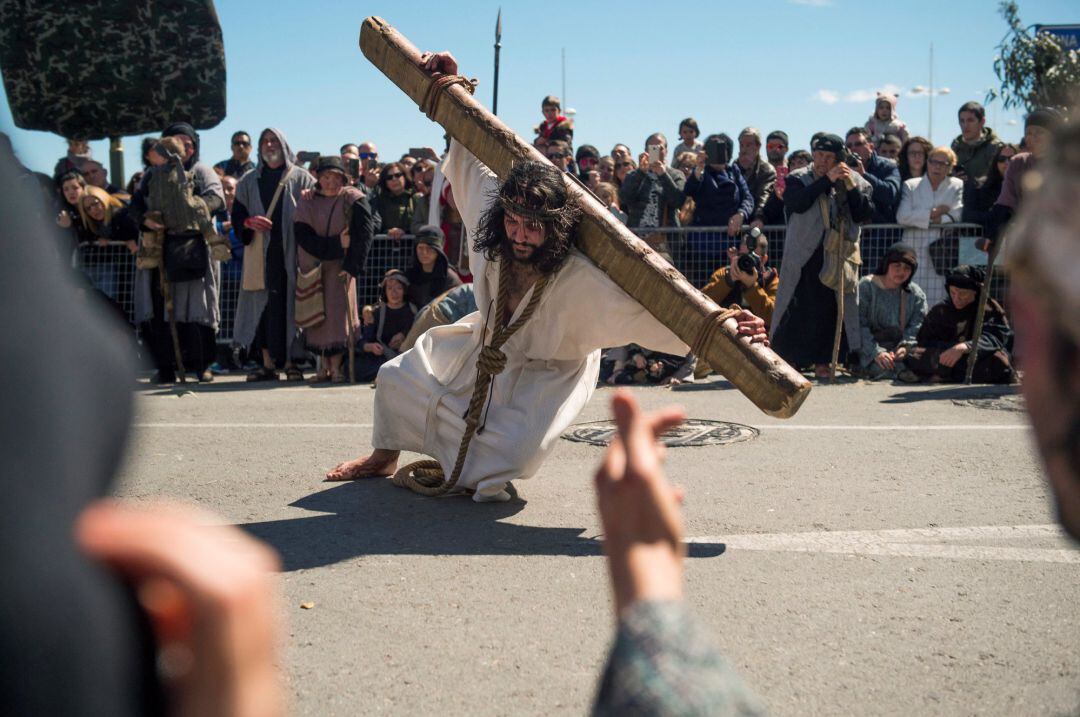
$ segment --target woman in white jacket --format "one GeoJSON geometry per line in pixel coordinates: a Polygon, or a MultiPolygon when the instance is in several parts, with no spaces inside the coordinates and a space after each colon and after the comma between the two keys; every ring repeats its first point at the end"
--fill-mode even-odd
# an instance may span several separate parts
{"type": "Polygon", "coordinates": [[[943,279],[937,274],[929,253],[929,245],[940,237],[941,230],[931,226],[959,221],[962,207],[963,181],[950,175],[957,160],[953,150],[941,145],[930,153],[926,172],[922,177],[910,179],[904,182],[897,217],[898,223],[905,226],[903,241],[914,247],[918,255],[918,269],[912,280],[926,292],[928,306],[932,306],[945,298],[943,279]]]}

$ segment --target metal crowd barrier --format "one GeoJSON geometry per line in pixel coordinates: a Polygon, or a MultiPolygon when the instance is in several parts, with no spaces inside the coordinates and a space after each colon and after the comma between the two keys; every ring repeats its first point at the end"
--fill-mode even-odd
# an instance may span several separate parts
{"type": "MultiPolygon", "coordinates": [[[[726,227],[670,227],[661,229],[632,230],[655,245],[663,243],[669,251],[675,266],[700,289],[717,268],[728,264],[726,249],[738,241],[726,235],[726,227]],[[692,252],[688,237],[693,234],[714,236],[717,252],[692,252]]],[[[135,271],[134,257],[123,243],[113,242],[106,246],[82,245],[74,255],[73,266],[82,270],[92,284],[108,296],[134,326],[133,290],[135,271]]],[[[385,235],[376,235],[372,242],[365,267],[358,280],[358,306],[378,302],[379,284],[386,271],[393,268],[405,270],[411,264],[415,238],[410,234],[394,240],[385,235]]],[[[930,227],[943,230],[957,241],[948,241],[947,264],[951,266],[962,263],[985,266],[986,254],[974,248],[975,239],[984,235],[981,225],[956,223],[930,227]]],[[[221,320],[218,336],[219,343],[231,343],[242,270],[240,258],[222,266],[219,296],[221,320]]],[[[889,245],[904,239],[905,227],[898,225],[863,225],[861,233],[862,275],[871,273],[877,266],[889,245]]],[[[769,265],[779,269],[783,259],[785,226],[765,226],[762,231],[769,241],[769,265]]],[[[1008,277],[999,264],[995,269],[991,282],[991,295],[1001,301],[1007,292],[1008,277]]],[[[923,286],[930,306],[945,298],[944,277],[933,286],[923,286]]]]}
{"type": "MultiPolygon", "coordinates": [[[[935,235],[947,237],[943,245],[945,265],[972,264],[985,268],[987,254],[975,248],[975,241],[985,234],[981,225],[968,223],[933,225],[927,230],[916,230],[896,224],[870,224],[861,226],[860,247],[862,260],[861,275],[872,273],[877,267],[889,246],[899,241],[907,241],[918,249],[920,242],[924,244],[930,240],[911,237],[912,233],[925,237],[935,235]],[[905,240],[906,231],[910,237],[905,240]]],[[[669,227],[658,229],[637,229],[631,230],[655,246],[665,246],[674,264],[698,289],[704,286],[713,272],[729,263],[726,251],[729,246],[738,246],[741,240],[728,236],[726,227],[669,227]],[[712,251],[693,250],[694,243],[710,245],[712,251]]],[[[769,240],[768,264],[778,270],[782,264],[786,227],[781,224],[762,227],[762,234],[769,240]]],[[[1001,302],[1007,291],[1007,276],[999,263],[995,268],[991,283],[991,295],[1001,302]]],[[[944,277],[935,275],[939,280],[921,287],[927,295],[928,307],[945,299],[944,277]]]]}

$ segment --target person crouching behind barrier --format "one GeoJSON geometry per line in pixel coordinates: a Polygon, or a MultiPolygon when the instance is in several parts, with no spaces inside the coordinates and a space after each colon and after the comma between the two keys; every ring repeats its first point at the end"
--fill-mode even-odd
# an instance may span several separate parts
{"type": "Polygon", "coordinates": [[[927,304],[924,291],[911,280],[917,267],[917,256],[914,248],[899,241],[889,248],[873,275],[862,277],[857,287],[861,339],[860,358],[860,370],[863,376],[872,380],[895,378],[912,383],[918,381],[918,377],[902,361],[916,345],[916,338],[927,313],[927,304]]]}
{"type": "Polygon", "coordinates": [[[995,299],[988,297],[982,332],[977,349],[972,342],[977,308],[977,300],[986,275],[980,268],[961,264],[949,271],[945,282],[949,297],[931,308],[917,335],[917,345],[905,360],[906,365],[920,378],[932,382],[964,382],[968,352],[978,350],[973,376],[975,383],[1013,383],[1016,377],[1011,364],[1013,334],[1003,308],[995,299]]]}

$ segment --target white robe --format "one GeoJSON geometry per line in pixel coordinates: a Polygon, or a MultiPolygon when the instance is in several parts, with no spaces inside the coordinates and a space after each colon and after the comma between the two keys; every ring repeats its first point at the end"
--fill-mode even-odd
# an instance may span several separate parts
{"type": "Polygon", "coordinates": [[[933,306],[945,298],[944,278],[935,271],[929,252],[929,245],[940,236],[940,229],[930,229],[930,212],[936,206],[945,205],[951,210],[939,220],[941,224],[959,221],[962,208],[963,182],[956,177],[948,177],[934,190],[928,177],[911,178],[903,183],[900,205],[897,211],[897,222],[906,227],[903,234],[903,241],[911,245],[917,252],[918,268],[912,279],[926,294],[928,308],[933,306]]]}
{"type": "MultiPolygon", "coordinates": [[[[483,431],[475,433],[458,485],[485,496],[497,494],[511,480],[532,477],[561,434],[580,413],[596,387],[601,349],[633,342],[655,350],[684,356],[688,347],[576,249],[547,285],[532,317],[501,347],[507,358],[506,369],[495,378],[483,431]]],[[[372,444],[376,448],[418,452],[435,458],[450,476],[465,427],[464,417],[476,378],[476,360],[482,345],[491,342],[500,262],[490,262],[469,247],[478,310],[453,324],[435,327],[420,336],[413,348],[383,365],[378,374],[372,444]]],[[[495,197],[500,185],[498,178],[463,147],[453,142],[444,167],[469,237],[474,236],[478,221],[495,197]]],[[[524,310],[532,293],[531,288],[518,305],[511,322],[524,310]]]]}

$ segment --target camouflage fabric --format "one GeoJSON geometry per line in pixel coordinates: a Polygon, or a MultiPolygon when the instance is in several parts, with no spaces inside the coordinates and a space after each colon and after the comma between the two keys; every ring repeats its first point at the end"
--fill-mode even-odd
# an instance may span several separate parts
{"type": "Polygon", "coordinates": [[[148,170],[148,217],[152,219],[155,212],[160,214],[160,220],[168,234],[180,234],[188,232],[200,232],[210,248],[212,259],[219,261],[230,261],[231,255],[227,239],[218,234],[206,204],[202,198],[194,194],[194,173],[185,170],[179,156],[173,155],[165,165],[152,167],[148,170]]]}
{"type": "Polygon", "coordinates": [[[49,131],[71,138],[92,139],[156,132],[173,121],[184,120],[201,129],[216,126],[225,116],[225,66],[222,34],[212,0],[87,0],[77,3],[58,0],[0,0],[0,67],[16,127],[49,131]]]}

